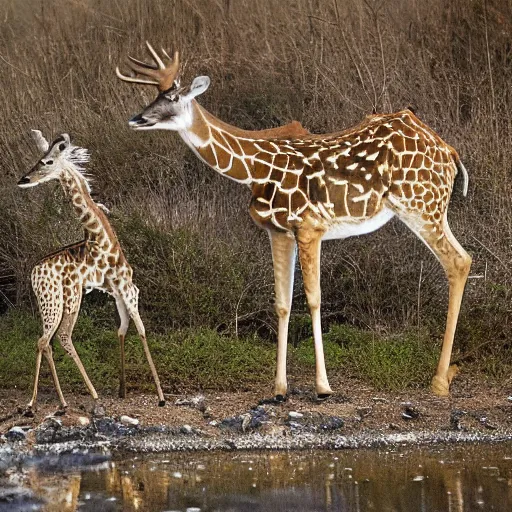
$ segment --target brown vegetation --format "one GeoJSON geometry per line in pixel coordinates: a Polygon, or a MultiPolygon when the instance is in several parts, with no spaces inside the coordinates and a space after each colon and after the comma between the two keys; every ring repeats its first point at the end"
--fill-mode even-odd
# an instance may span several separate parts
{"type": "MultiPolygon", "coordinates": [[[[208,73],[213,85],[199,101],[223,120],[250,129],[268,128],[296,119],[313,132],[327,132],[350,126],[372,111],[389,112],[409,106],[458,151],[470,174],[469,196],[464,199],[456,186],[449,217],[453,232],[474,259],[454,349],[464,358],[503,362],[512,332],[512,89],[512,5],[508,0],[399,1],[348,0],[244,1],[226,0],[28,1],[0,0],[0,88],[2,92],[0,131],[1,156],[0,197],[0,307],[34,308],[28,277],[32,264],[47,252],[81,237],[57,184],[50,184],[33,191],[17,190],[16,181],[38,158],[28,133],[33,127],[55,135],[66,131],[93,153],[89,170],[96,176],[94,188],[112,209],[112,220],[134,270],[149,330],[205,326],[223,331],[253,333],[271,337],[274,329],[271,262],[267,236],[253,225],[246,212],[249,191],[213,173],[198,161],[175,134],[161,132],[133,133],[126,121],[154,96],[152,88],[131,87],[117,80],[114,69],[128,53],[138,55],[146,38],[157,47],[179,48],[186,62],[184,80],[208,73]]],[[[447,290],[442,268],[424,246],[396,220],[377,233],[354,239],[326,243],[323,255],[323,323],[344,322],[377,331],[429,330],[435,339],[443,333],[447,290]]],[[[292,333],[298,337],[310,335],[300,313],[306,311],[303,290],[296,286],[292,333]]],[[[110,326],[114,305],[95,295],[86,298],[86,308],[103,306],[110,326]]]]}

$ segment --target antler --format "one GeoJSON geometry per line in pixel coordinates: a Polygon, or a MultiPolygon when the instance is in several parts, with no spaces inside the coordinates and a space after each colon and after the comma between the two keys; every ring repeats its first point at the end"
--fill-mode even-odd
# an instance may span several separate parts
{"type": "Polygon", "coordinates": [[[119,78],[127,82],[149,85],[156,85],[161,92],[165,91],[171,88],[175,80],[179,70],[179,52],[176,50],[173,60],[163,48],[162,50],[163,55],[166,62],[163,61],[147,40],[146,42],[147,47],[155,64],[147,64],[128,55],[128,64],[136,76],[128,76],[124,75],[120,72],[119,67],[116,67],[116,73],[119,78]],[[150,79],[139,78],[138,75],[149,77],[150,79]]]}
{"type": "Polygon", "coordinates": [[[36,130],[32,129],[31,131],[32,133],[32,137],[36,143],[37,146],[39,150],[45,153],[47,152],[49,148],[49,144],[47,140],[45,139],[40,130],[36,130]]]}

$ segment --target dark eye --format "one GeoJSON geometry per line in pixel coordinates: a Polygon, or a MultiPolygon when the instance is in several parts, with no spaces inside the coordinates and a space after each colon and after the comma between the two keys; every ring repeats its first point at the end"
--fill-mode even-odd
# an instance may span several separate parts
{"type": "Polygon", "coordinates": [[[64,150],[66,147],[67,146],[63,143],[62,142],[59,146],[59,151],[64,151],[64,150]]]}
{"type": "Polygon", "coordinates": [[[47,160],[45,164],[46,165],[51,165],[53,164],[53,160],[47,160]]]}

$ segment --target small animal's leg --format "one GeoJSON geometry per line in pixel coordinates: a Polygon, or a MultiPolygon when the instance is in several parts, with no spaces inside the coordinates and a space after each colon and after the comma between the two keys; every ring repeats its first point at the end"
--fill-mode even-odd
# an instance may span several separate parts
{"type": "Polygon", "coordinates": [[[321,302],[320,271],[320,263],[321,241],[323,235],[323,231],[315,231],[302,229],[297,231],[297,240],[299,251],[299,257],[302,271],[305,290],[312,320],[313,334],[315,350],[316,368],[316,389],[318,398],[323,399],[327,398],[333,393],[328,382],[325,363],[322,337],[320,308],[321,302]]]}
{"type": "Polygon", "coordinates": [[[62,410],[66,411],[67,404],[64,398],[56,370],[55,364],[53,358],[53,353],[51,343],[48,343],[45,349],[44,353],[50,367],[50,368],[58,396],[61,403],[62,410]]]}
{"type": "MultiPolygon", "coordinates": [[[[62,289],[59,283],[53,283],[49,281],[41,279],[41,274],[37,273],[37,267],[33,273],[32,282],[33,288],[38,300],[39,308],[43,323],[43,334],[38,341],[38,345],[36,361],[36,367],[33,392],[31,400],[27,405],[26,415],[30,415],[32,410],[36,403],[41,363],[43,354],[46,350],[62,319],[63,306],[62,301],[62,289]]],[[[55,383],[56,372],[52,360],[50,366],[55,383]]],[[[56,388],[62,403],[63,397],[59,387],[56,388]]]]}
{"type": "Polygon", "coordinates": [[[118,334],[120,347],[120,375],[119,398],[126,398],[126,383],[125,360],[125,338],[129,324],[129,315],[123,300],[120,296],[116,296],[116,304],[120,318],[120,326],[118,330],[118,334]]]}
{"type": "Polygon", "coordinates": [[[272,252],[275,288],[275,307],[278,318],[278,338],[276,374],[274,391],[276,399],[282,401],[286,395],[287,391],[287,349],[289,320],[290,316],[293,292],[294,276],[296,253],[296,242],[294,236],[289,233],[285,233],[269,231],[272,252]]]}
{"type": "Polygon", "coordinates": [[[81,287],[77,284],[74,288],[72,297],[69,298],[67,309],[63,316],[62,322],[58,333],[61,344],[66,353],[73,359],[81,374],[88,389],[94,400],[98,399],[97,393],[87,374],[85,369],[73,344],[72,339],[72,334],[79,312],[82,295],[81,287]]]}
{"type": "Polygon", "coordinates": [[[128,313],[133,320],[142,342],[145,354],[150,367],[157,391],[159,402],[159,406],[165,406],[165,399],[162,391],[159,377],[156,369],[146,340],[145,329],[138,311],[138,299],[139,291],[137,287],[133,284],[127,287],[123,297],[128,313]]]}

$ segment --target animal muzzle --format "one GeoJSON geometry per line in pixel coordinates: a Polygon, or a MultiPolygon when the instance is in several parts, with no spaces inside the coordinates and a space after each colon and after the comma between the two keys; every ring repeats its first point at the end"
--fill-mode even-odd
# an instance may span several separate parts
{"type": "Polygon", "coordinates": [[[33,185],[31,182],[30,178],[28,176],[24,176],[18,181],[17,185],[22,188],[24,188],[33,185]]]}
{"type": "Polygon", "coordinates": [[[147,128],[152,126],[156,123],[150,119],[146,118],[141,114],[134,116],[133,118],[129,120],[129,126],[133,129],[137,130],[138,129],[142,129],[147,128]]]}

